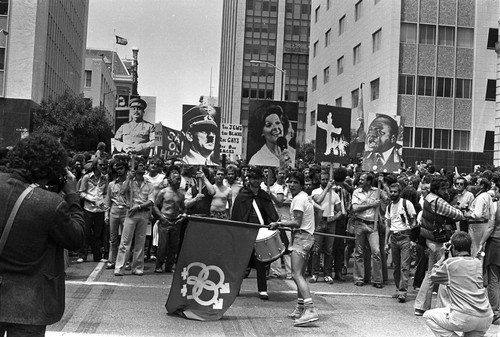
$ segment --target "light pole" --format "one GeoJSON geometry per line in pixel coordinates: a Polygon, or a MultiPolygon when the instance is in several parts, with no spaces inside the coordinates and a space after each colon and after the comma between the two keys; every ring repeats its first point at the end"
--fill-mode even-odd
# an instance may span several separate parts
{"type": "Polygon", "coordinates": [[[272,63],[266,61],[254,60],[250,60],[250,63],[259,64],[263,64],[268,65],[272,67],[281,72],[282,76],[281,81],[281,86],[280,101],[283,101],[285,98],[285,86],[286,70],[282,69],[278,67],[272,63]]]}

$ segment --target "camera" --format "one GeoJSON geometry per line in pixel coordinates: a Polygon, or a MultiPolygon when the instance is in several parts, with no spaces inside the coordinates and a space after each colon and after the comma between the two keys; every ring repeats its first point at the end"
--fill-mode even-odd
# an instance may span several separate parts
{"type": "Polygon", "coordinates": [[[449,241],[443,244],[444,250],[444,254],[446,260],[449,256],[450,251],[452,247],[452,245],[451,241],[449,241]]]}
{"type": "Polygon", "coordinates": [[[61,176],[60,177],[51,179],[47,184],[44,189],[51,192],[60,193],[67,181],[67,175],[65,174],[61,176]]]}

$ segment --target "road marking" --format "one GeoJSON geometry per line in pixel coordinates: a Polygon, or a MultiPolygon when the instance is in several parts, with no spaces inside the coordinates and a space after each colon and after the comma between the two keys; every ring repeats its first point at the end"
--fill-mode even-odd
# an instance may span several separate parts
{"type": "Polygon", "coordinates": [[[122,337],[125,335],[107,334],[94,334],[84,333],[68,332],[64,332],[46,331],[45,336],[48,337],[84,337],[82,336],[88,337],[92,336],[97,337],[101,336],[102,337],[106,336],[107,337],[122,337]]]}
{"type": "Polygon", "coordinates": [[[85,281],[66,281],[66,285],[80,285],[101,286],[126,287],[143,288],[167,289],[171,288],[170,287],[169,285],[163,285],[165,286],[157,285],[144,285],[134,284],[124,283],[110,282],[88,281],[88,279],[85,281]]]}
{"type": "Polygon", "coordinates": [[[89,276],[86,281],[87,282],[92,282],[96,280],[99,275],[99,274],[102,270],[105,264],[104,262],[99,262],[95,268],[89,276]]]}

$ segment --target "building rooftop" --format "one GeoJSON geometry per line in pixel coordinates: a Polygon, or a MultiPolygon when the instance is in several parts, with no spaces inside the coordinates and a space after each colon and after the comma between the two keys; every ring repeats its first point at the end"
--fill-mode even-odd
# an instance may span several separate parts
{"type": "Polygon", "coordinates": [[[104,60],[111,73],[112,68],[115,75],[124,76],[131,76],[127,68],[119,56],[115,51],[98,49],[87,49],[86,54],[90,56],[101,56],[104,60]],[[110,65],[114,61],[113,67],[110,65]],[[114,52],[114,58],[112,57],[114,52]]]}

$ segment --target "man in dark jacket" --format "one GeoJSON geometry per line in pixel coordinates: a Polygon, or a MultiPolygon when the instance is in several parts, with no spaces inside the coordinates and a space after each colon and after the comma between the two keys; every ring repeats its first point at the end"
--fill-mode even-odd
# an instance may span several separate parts
{"type": "Polygon", "coordinates": [[[34,135],[21,140],[9,154],[12,173],[0,173],[0,230],[4,236],[5,224],[18,198],[30,184],[37,184],[33,191],[27,194],[17,213],[3,251],[0,255],[0,335],[25,336],[45,336],[46,325],[52,324],[60,320],[63,315],[65,304],[64,263],[64,248],[74,251],[80,249],[84,242],[85,228],[79,197],[76,191],[76,181],[73,175],[66,170],[67,154],[63,147],[54,137],[47,135],[34,135]],[[44,188],[55,183],[64,193],[64,197],[44,188]],[[67,175],[67,180],[58,179],[67,175]]]}
{"type": "MultiPolygon", "coordinates": [[[[263,175],[261,169],[252,165],[247,172],[248,182],[238,195],[235,200],[232,211],[232,220],[267,225],[278,220],[279,217],[269,194],[262,190],[260,187],[263,175]],[[253,206],[256,205],[257,210],[253,206]]],[[[266,276],[266,270],[267,264],[256,259],[254,254],[251,255],[250,265],[255,266],[257,273],[257,281],[259,297],[264,300],[268,299],[266,276]]]]}

